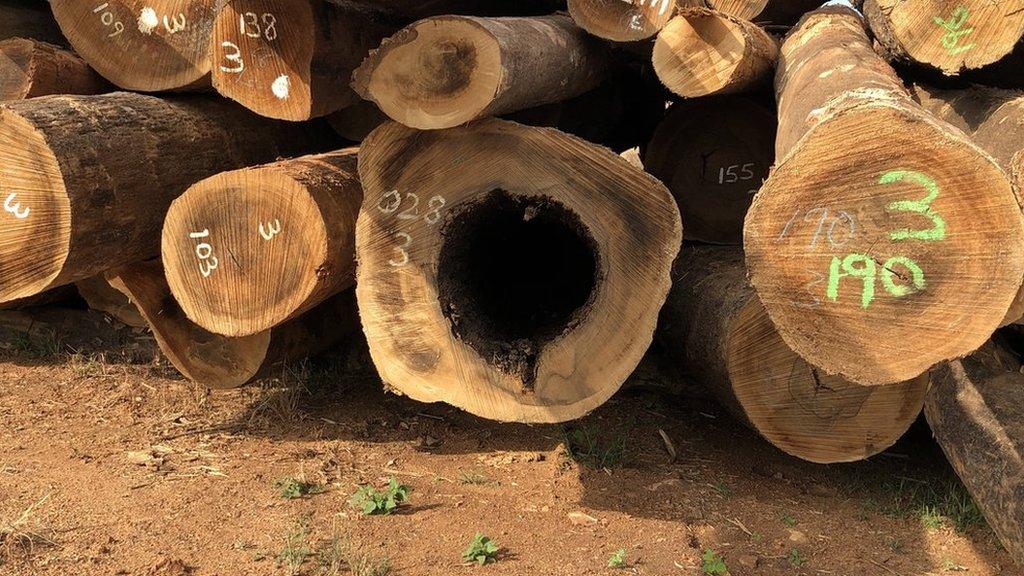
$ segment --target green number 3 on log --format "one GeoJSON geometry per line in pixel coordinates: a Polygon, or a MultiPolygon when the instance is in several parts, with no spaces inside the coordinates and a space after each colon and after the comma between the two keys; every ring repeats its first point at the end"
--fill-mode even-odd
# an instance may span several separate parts
{"type": "Polygon", "coordinates": [[[906,240],[940,241],[946,238],[946,224],[943,218],[932,210],[931,204],[938,197],[940,190],[936,182],[921,172],[905,170],[893,170],[882,175],[879,180],[879,184],[892,184],[897,182],[908,181],[921,186],[927,191],[927,195],[921,200],[907,200],[891,202],[887,207],[887,211],[917,213],[930,219],[933,224],[931,229],[923,230],[899,229],[890,233],[890,239],[895,241],[906,240]]]}

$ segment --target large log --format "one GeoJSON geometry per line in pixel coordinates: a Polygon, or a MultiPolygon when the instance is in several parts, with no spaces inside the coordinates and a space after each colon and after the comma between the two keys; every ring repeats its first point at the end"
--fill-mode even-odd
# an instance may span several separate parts
{"type": "Polygon", "coordinates": [[[126,92],[97,96],[53,96],[11,103],[0,107],[0,188],[5,196],[0,231],[0,301],[16,299],[92,276],[116,266],[153,257],[159,253],[160,230],[169,204],[195,182],[219,172],[332,146],[337,137],[325,126],[296,125],[263,119],[220,99],[190,97],[168,100],[126,92]]]}
{"type": "MultiPolygon", "coordinates": [[[[911,86],[912,93],[917,101],[930,112],[964,131],[999,163],[1010,176],[1018,192],[1024,191],[1024,93],[980,86],[957,90],[940,90],[916,84],[911,86]]],[[[1024,318],[1024,286],[1023,284],[1004,320],[1004,324],[1016,322],[1024,318]]]]}
{"type": "Polygon", "coordinates": [[[688,97],[744,92],[768,86],[778,57],[778,47],[775,39],[757,25],[733,16],[703,8],[683,8],[660,32],[655,43],[652,57],[654,69],[664,85],[677,95],[688,97]]]}
{"type": "Polygon", "coordinates": [[[892,60],[926,65],[951,75],[997,62],[1011,52],[1024,35],[1024,0],[1003,0],[999,2],[988,0],[959,0],[955,2],[944,0],[864,0],[863,10],[881,50],[892,60]]]}
{"type": "Polygon", "coordinates": [[[927,388],[927,377],[919,377],[910,382],[872,387],[861,386],[839,377],[827,375],[810,365],[784,343],[746,279],[742,251],[737,248],[685,245],[675,266],[673,288],[661,314],[658,337],[663,349],[677,362],[685,375],[707,386],[730,411],[774,445],[792,456],[819,463],[847,462],[860,460],[881,452],[895,443],[919,416],[927,388]]]}
{"type": "Polygon", "coordinates": [[[965,355],[982,345],[1003,320],[1024,278],[1024,222],[1011,185],[998,164],[954,127],[929,114],[913,101],[892,69],[872,49],[862,17],[852,9],[831,5],[807,15],[784,42],[777,80],[780,125],[775,149],[778,163],[754,201],[746,219],[744,244],[752,283],[786,343],[815,367],[868,386],[912,379],[940,361],[965,355]]]}
{"type": "Polygon", "coordinates": [[[0,20],[0,40],[15,38],[31,39],[63,46],[67,46],[67,41],[55,21],[48,5],[44,0],[0,0],[0,12],[3,16],[0,20]]]}
{"type": "Polygon", "coordinates": [[[188,320],[171,294],[166,282],[160,260],[131,264],[111,271],[106,275],[111,285],[128,296],[148,323],[161,350],[180,373],[190,380],[214,389],[225,389],[239,387],[283,364],[325,351],[358,332],[358,318],[353,294],[349,292],[337,295],[307,314],[271,330],[240,338],[226,337],[210,333],[188,320]]]}
{"type": "Polygon", "coordinates": [[[104,93],[113,90],[112,86],[96,73],[78,56],[53,44],[21,38],[0,41],[0,101],[20,100],[55,94],[67,94],[76,95],[104,93]]]}
{"type": "Polygon", "coordinates": [[[797,21],[803,14],[816,8],[823,4],[823,0],[678,0],[679,6],[707,6],[717,11],[760,24],[789,25],[797,21]]]}
{"type": "Polygon", "coordinates": [[[323,116],[358,102],[359,98],[349,86],[352,73],[372,49],[398,27],[382,22],[378,14],[365,9],[343,9],[320,0],[233,0],[221,10],[215,21],[212,45],[217,62],[212,71],[214,87],[224,96],[235,100],[258,114],[273,118],[297,121],[323,116]]]}
{"type": "Polygon", "coordinates": [[[774,145],[777,122],[774,110],[757,100],[738,96],[725,96],[682,101],[674,104],[646,147],[643,162],[645,169],[665,183],[673,194],[685,219],[685,235],[687,239],[720,244],[741,244],[745,216],[755,194],[759,189],[774,162],[774,145]]]}
{"type": "Polygon", "coordinates": [[[363,142],[358,167],[366,195],[356,234],[358,262],[357,297],[372,357],[384,381],[408,396],[424,402],[444,401],[484,417],[505,421],[556,422],[577,418],[607,401],[634,369],[650,343],[659,310],[669,289],[669,269],[682,241],[678,211],[664,185],[611,152],[554,130],[491,119],[448,130],[419,132],[392,122],[384,125],[363,142]]]}
{"type": "Polygon", "coordinates": [[[194,185],[171,205],[165,220],[162,237],[162,256],[170,289],[189,319],[211,332],[238,337],[265,331],[301,314],[355,284],[355,225],[362,201],[362,191],[358,178],[355,148],[218,174],[194,185]],[[202,262],[217,262],[214,268],[204,267],[202,262]]]}
{"type": "Polygon", "coordinates": [[[127,90],[149,92],[198,89],[209,86],[211,65],[210,42],[214,19],[219,9],[228,0],[116,0],[88,2],[83,0],[51,0],[53,13],[72,46],[94,69],[114,84],[127,90]]]}
{"type": "Polygon", "coordinates": [[[362,63],[353,76],[353,87],[362,97],[375,103],[391,118],[411,127],[429,129],[453,127],[481,117],[508,113],[577,96],[599,85],[609,74],[609,51],[606,45],[578,28],[567,15],[531,18],[479,18],[460,16],[445,16],[418,21],[389,38],[362,63]]]}
{"type": "Polygon", "coordinates": [[[1000,343],[990,342],[972,356],[944,364],[933,371],[930,390],[925,405],[925,414],[937,441],[1002,544],[1018,564],[1024,564],[1024,437],[1024,420],[1021,416],[1021,408],[1024,404],[1024,377],[1019,356],[1008,351],[1000,343]]]}
{"type": "Polygon", "coordinates": [[[657,34],[671,19],[675,11],[675,0],[568,0],[568,11],[576,23],[591,34],[607,39],[620,42],[627,42],[643,40],[657,34]]]}
{"type": "Polygon", "coordinates": [[[102,312],[128,326],[139,328],[144,328],[148,326],[147,322],[142,316],[139,310],[126,295],[111,285],[105,276],[101,274],[75,283],[74,287],[92,310],[102,312]]]}

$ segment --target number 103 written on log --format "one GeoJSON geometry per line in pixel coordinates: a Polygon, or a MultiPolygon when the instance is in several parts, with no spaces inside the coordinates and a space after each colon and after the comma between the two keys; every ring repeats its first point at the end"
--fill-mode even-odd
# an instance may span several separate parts
{"type": "MultiPolygon", "coordinates": [[[[447,205],[446,199],[440,195],[436,195],[427,200],[424,207],[421,197],[417,194],[408,192],[403,194],[397,190],[392,190],[382,195],[377,205],[377,209],[384,215],[392,216],[398,221],[410,224],[421,221],[430,226],[436,225],[441,220],[443,208],[447,205]]],[[[400,268],[406,266],[411,260],[411,251],[415,242],[414,236],[407,230],[400,230],[391,234],[395,255],[387,262],[391,267],[400,268]]]]}
{"type": "MultiPolygon", "coordinates": [[[[833,255],[826,274],[807,270],[815,279],[804,286],[813,302],[791,301],[795,306],[814,307],[822,304],[822,300],[813,291],[824,284],[826,300],[838,303],[843,279],[860,280],[860,307],[866,310],[875,301],[879,282],[887,294],[898,299],[923,291],[927,287],[926,272],[920,264],[908,256],[898,255],[887,258],[884,262],[868,254],[853,252],[843,255],[833,255]]],[[[876,183],[885,186],[901,183],[907,183],[923,189],[925,197],[915,200],[900,200],[888,203],[885,211],[890,214],[910,214],[923,219],[931,226],[893,229],[886,234],[889,240],[895,242],[915,241],[938,242],[946,239],[946,222],[931,206],[940,194],[940,188],[934,180],[922,172],[902,169],[884,172],[876,183]]],[[[824,239],[832,249],[841,248],[854,238],[857,230],[856,220],[848,211],[835,211],[830,221],[828,208],[817,208],[805,211],[803,222],[817,222],[817,226],[805,249],[811,251],[824,239]],[[843,233],[836,232],[841,224],[843,233]]],[[[802,211],[798,210],[786,224],[777,240],[782,242],[802,211]]]]}

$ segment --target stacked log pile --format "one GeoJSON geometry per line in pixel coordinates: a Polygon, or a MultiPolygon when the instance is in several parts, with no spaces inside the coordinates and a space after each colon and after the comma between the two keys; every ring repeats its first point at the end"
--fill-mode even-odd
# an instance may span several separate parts
{"type": "Polygon", "coordinates": [[[1024,1],[822,0],[137,0],[0,2],[0,306],[23,306],[54,301],[72,284],[91,307],[151,331],[171,363],[186,377],[212,388],[235,388],[302,358],[363,336],[384,385],[421,402],[442,401],[494,420],[538,423],[574,420],[602,405],[625,384],[654,339],[684,373],[773,446],[804,460],[827,464],[865,459],[890,447],[924,410],[943,448],[1010,551],[1024,561],[1020,482],[1002,482],[977,456],[992,453],[1019,462],[1020,319],[1024,316],[1024,93],[1004,88],[1024,34],[1024,1]],[[995,75],[1003,88],[968,84],[995,75]]]}

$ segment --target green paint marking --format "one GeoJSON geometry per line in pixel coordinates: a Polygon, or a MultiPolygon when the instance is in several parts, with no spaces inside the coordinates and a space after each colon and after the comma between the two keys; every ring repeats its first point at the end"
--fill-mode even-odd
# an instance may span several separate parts
{"type": "Polygon", "coordinates": [[[891,232],[889,238],[895,241],[906,240],[939,241],[944,240],[946,235],[946,224],[943,218],[931,209],[931,204],[938,197],[940,190],[936,182],[921,172],[906,170],[895,170],[884,173],[879,179],[879,184],[885,185],[905,181],[909,181],[923,187],[928,193],[922,200],[909,200],[892,202],[887,207],[887,211],[918,213],[930,219],[934,226],[927,230],[918,230],[902,229],[891,232]]]}
{"type": "Polygon", "coordinates": [[[933,18],[935,24],[946,30],[946,32],[941,39],[942,46],[947,49],[949,55],[958,55],[971,49],[977,45],[973,43],[966,45],[960,46],[959,43],[962,38],[969,35],[975,31],[973,27],[963,28],[969,17],[969,10],[963,6],[959,6],[952,14],[949,21],[937,16],[933,18]]]}
{"type": "Polygon", "coordinates": [[[882,281],[886,291],[896,297],[902,297],[914,293],[922,291],[925,287],[925,278],[924,273],[920,266],[910,258],[901,256],[896,256],[887,260],[882,269],[882,281]],[[894,283],[894,276],[897,276],[893,269],[897,264],[908,269],[911,274],[911,280],[912,286],[894,283]]]}
{"type": "Polygon", "coordinates": [[[831,264],[826,294],[829,299],[834,302],[838,300],[838,292],[840,281],[843,277],[850,276],[863,279],[863,287],[861,295],[861,306],[865,309],[869,307],[874,298],[876,278],[876,262],[870,257],[863,254],[849,254],[845,258],[833,257],[831,264]],[[854,265],[859,263],[863,264],[859,268],[854,265]]]}

